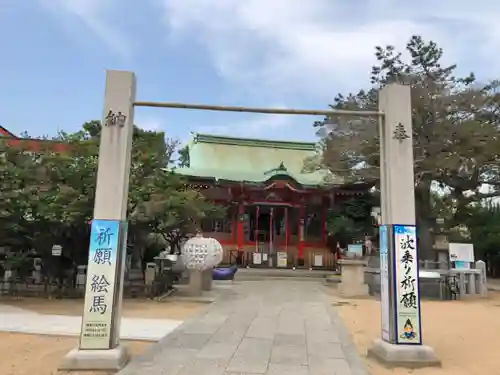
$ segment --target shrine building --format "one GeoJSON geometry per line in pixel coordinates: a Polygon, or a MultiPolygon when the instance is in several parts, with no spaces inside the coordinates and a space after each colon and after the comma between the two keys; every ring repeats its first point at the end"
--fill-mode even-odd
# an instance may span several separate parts
{"type": "Polygon", "coordinates": [[[317,156],[317,145],[312,143],[226,137],[195,133],[188,144],[189,156],[189,167],[177,168],[175,172],[188,178],[190,188],[197,189],[209,200],[229,207],[226,219],[205,218],[201,223],[201,229],[205,236],[216,238],[225,247],[224,263],[269,267],[327,267],[334,262],[332,251],[327,248],[327,212],[337,203],[350,196],[364,194],[367,187],[355,185],[344,185],[340,178],[331,175],[329,171],[321,170],[310,173],[303,172],[305,158],[317,156]]]}
{"type": "MultiPolygon", "coordinates": [[[[356,195],[363,195],[370,188],[363,184],[344,184],[342,179],[324,170],[307,173],[302,172],[306,158],[317,156],[317,144],[310,142],[295,142],[215,136],[195,133],[188,145],[189,155],[189,167],[177,168],[175,172],[187,178],[189,188],[198,189],[209,201],[229,207],[225,219],[207,217],[199,224],[205,236],[218,239],[224,247],[224,263],[268,267],[304,267],[331,268],[335,263],[332,249],[327,248],[327,213],[337,204],[356,195]]],[[[6,138],[8,147],[19,147],[34,152],[48,148],[55,152],[65,152],[70,144],[56,141],[19,138],[0,125],[0,137],[6,138]]]]}

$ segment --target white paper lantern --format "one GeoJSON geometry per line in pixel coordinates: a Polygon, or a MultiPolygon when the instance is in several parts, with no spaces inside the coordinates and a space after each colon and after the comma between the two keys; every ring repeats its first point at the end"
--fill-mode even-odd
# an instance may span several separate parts
{"type": "Polygon", "coordinates": [[[198,235],[191,238],[183,245],[181,253],[182,260],[188,269],[195,270],[203,270],[215,267],[222,261],[223,253],[223,247],[216,239],[203,237],[202,235],[198,235]]]}
{"type": "Polygon", "coordinates": [[[222,262],[223,258],[223,248],[219,241],[213,238],[208,238],[211,242],[211,247],[213,251],[212,250],[211,258],[212,258],[210,262],[212,264],[212,268],[217,266],[222,262]]]}

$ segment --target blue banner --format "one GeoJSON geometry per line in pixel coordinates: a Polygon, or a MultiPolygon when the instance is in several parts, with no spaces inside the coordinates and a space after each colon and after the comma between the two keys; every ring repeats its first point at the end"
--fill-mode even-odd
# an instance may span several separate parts
{"type": "Polygon", "coordinates": [[[89,251],[89,259],[92,263],[99,264],[106,264],[111,265],[116,262],[120,236],[120,221],[116,220],[92,220],[91,235],[89,251]]]}
{"type": "Polygon", "coordinates": [[[389,342],[390,338],[390,316],[391,312],[390,303],[389,266],[388,251],[389,253],[388,233],[388,229],[386,225],[382,225],[379,227],[380,261],[380,274],[381,296],[381,315],[382,319],[381,323],[382,333],[382,339],[389,342]]]}
{"type": "Polygon", "coordinates": [[[118,220],[93,220],[91,227],[91,236],[90,240],[85,299],[85,303],[80,340],[80,349],[109,349],[111,345],[112,323],[113,309],[117,307],[114,303],[115,288],[117,284],[117,265],[119,247],[122,242],[122,223],[118,220]]]}
{"type": "Polygon", "coordinates": [[[415,225],[393,225],[394,261],[394,275],[396,306],[395,316],[396,324],[396,344],[411,344],[422,345],[420,305],[418,251],[417,231],[415,225]]]}

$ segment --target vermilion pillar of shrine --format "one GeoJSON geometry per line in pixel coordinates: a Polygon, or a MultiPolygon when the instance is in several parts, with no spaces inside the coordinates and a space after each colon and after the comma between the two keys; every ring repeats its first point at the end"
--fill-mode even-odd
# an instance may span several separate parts
{"type": "Polygon", "coordinates": [[[304,263],[304,258],[305,230],[305,206],[301,205],[299,209],[299,230],[298,257],[298,265],[303,265],[304,263]]]}
{"type": "Polygon", "coordinates": [[[242,250],[244,242],[244,218],[245,206],[241,203],[238,208],[237,223],[237,244],[238,250],[242,250]]]}

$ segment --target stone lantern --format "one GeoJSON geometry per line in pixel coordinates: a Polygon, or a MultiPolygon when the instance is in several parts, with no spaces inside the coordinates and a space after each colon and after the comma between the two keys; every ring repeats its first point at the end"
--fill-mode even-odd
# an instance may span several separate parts
{"type": "MultiPolygon", "coordinates": [[[[437,261],[437,269],[449,269],[451,266],[449,260],[449,244],[448,237],[449,233],[445,228],[445,219],[437,216],[436,220],[436,230],[433,231],[434,241],[433,248],[435,252],[435,259],[432,260],[437,261]]],[[[429,266],[431,262],[427,260],[424,260],[424,268],[432,268],[429,266]]]]}
{"type": "Polygon", "coordinates": [[[221,263],[223,256],[223,247],[216,239],[204,237],[200,231],[197,235],[188,240],[183,246],[181,252],[182,261],[189,272],[189,291],[191,295],[200,295],[203,290],[210,290],[212,285],[212,269],[221,263]]]}

